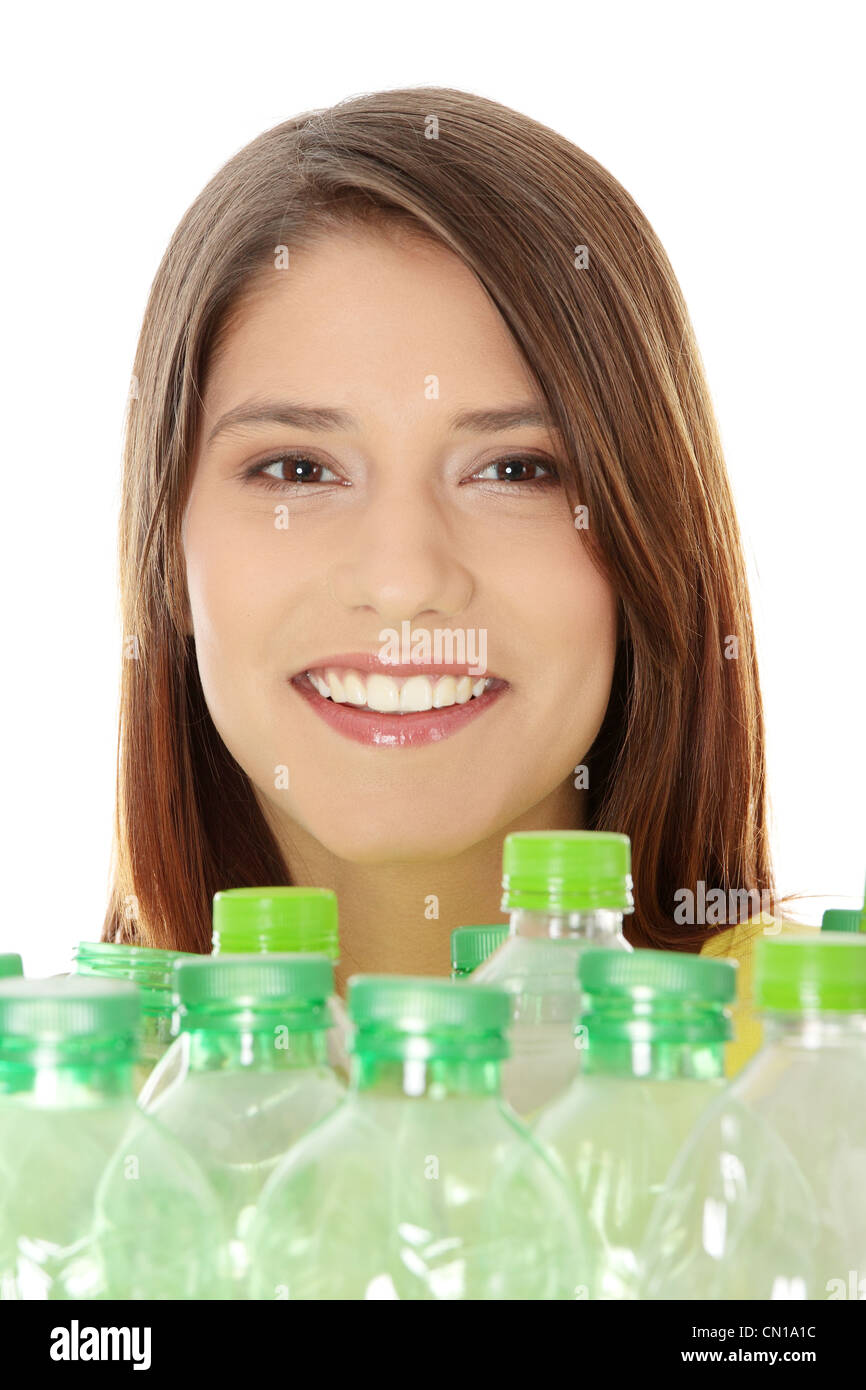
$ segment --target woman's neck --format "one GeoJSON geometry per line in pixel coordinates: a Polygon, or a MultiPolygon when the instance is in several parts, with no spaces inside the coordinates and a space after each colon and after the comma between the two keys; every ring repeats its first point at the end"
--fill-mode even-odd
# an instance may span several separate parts
{"type": "Polygon", "coordinates": [[[456,926],[502,922],[506,916],[500,908],[503,839],[509,832],[584,828],[585,792],[575,791],[570,778],[531,810],[490,837],[449,858],[358,864],[336,856],[295,822],[276,821],[271,807],[262,807],[282,849],[294,885],[328,887],[338,894],[341,957],[334,970],[337,992],[344,996],[347,978],[356,973],[386,973],[447,976],[450,972],[450,933],[456,926]]]}

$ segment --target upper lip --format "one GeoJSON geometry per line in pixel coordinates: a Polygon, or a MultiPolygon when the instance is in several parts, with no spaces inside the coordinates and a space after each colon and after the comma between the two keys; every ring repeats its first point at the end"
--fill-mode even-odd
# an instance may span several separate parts
{"type": "Polygon", "coordinates": [[[482,676],[478,676],[469,663],[393,663],[383,660],[378,653],[358,652],[331,656],[309,661],[294,674],[300,676],[306,672],[334,668],[373,672],[398,677],[416,675],[451,676],[474,675],[478,678],[501,680],[492,670],[485,669],[482,676]]]}

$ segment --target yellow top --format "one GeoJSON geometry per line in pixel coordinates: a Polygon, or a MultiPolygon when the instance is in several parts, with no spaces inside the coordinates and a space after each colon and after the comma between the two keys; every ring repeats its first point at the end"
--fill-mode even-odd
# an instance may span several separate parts
{"type": "Polygon", "coordinates": [[[753,953],[754,940],[764,933],[771,937],[781,934],[803,934],[818,933],[820,929],[805,924],[777,919],[762,923],[760,918],[735,925],[709,938],[701,951],[702,955],[727,958],[738,962],[737,979],[737,997],[732,1009],[734,1039],[725,1045],[725,1070],[727,1078],[734,1076],[762,1045],[762,1024],[760,1016],[754,1012],[752,997],[753,953]]]}

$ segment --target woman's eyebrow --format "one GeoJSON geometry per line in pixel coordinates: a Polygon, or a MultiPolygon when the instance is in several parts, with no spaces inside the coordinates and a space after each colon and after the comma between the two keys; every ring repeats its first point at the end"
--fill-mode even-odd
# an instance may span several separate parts
{"type": "MultiPolygon", "coordinates": [[[[358,420],[348,412],[335,408],[274,399],[239,405],[220,417],[207,439],[208,446],[221,434],[241,429],[245,426],[265,423],[276,423],[304,430],[321,432],[334,429],[355,430],[360,428],[358,420]]],[[[552,430],[556,428],[550,415],[535,403],[529,402],[507,407],[469,410],[458,412],[449,419],[450,428],[455,431],[486,433],[519,428],[540,427],[552,430]]]]}

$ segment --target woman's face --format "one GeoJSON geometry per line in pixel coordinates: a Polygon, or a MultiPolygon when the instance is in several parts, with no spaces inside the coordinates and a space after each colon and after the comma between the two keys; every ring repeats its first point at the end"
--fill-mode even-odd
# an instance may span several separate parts
{"type": "Polygon", "coordinates": [[[254,786],[270,820],[304,829],[336,856],[358,863],[448,857],[496,834],[569,785],[601,726],[610,691],[617,635],[616,596],[588,557],[555,469],[566,457],[554,429],[524,416],[544,409],[502,319],[471,272],[448,249],[367,229],[331,235],[300,251],[246,305],[209,372],[183,536],[191,621],[204,695],[217,731],[254,786]],[[224,420],[256,406],[261,418],[224,420]]]}

